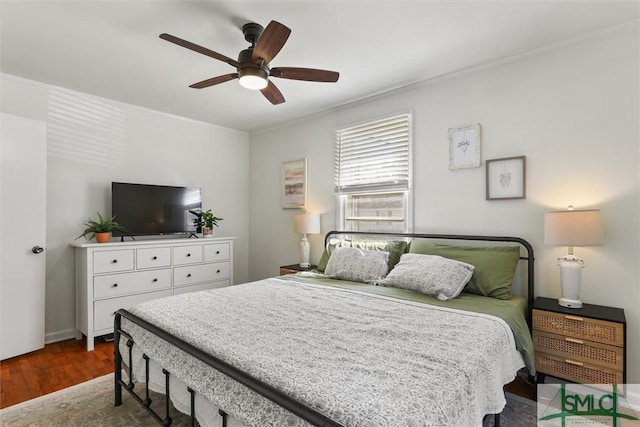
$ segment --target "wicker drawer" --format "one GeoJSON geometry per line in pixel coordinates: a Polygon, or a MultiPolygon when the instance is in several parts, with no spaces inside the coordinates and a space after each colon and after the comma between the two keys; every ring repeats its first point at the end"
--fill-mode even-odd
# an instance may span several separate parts
{"type": "Polygon", "coordinates": [[[622,371],[624,364],[624,349],[620,347],[548,333],[534,330],[533,335],[534,348],[536,352],[541,352],[586,363],[598,365],[610,369],[622,371]]]}
{"type": "Polygon", "coordinates": [[[533,309],[533,329],[581,339],[593,341],[622,347],[624,342],[624,329],[623,324],[619,323],[577,316],[569,315],[542,310],[537,310],[533,309]]]}
{"type": "Polygon", "coordinates": [[[575,382],[589,384],[623,384],[623,372],[620,370],[607,369],[600,366],[582,362],[569,358],[564,358],[537,351],[535,353],[535,365],[537,370],[546,374],[565,379],[575,382]]]}

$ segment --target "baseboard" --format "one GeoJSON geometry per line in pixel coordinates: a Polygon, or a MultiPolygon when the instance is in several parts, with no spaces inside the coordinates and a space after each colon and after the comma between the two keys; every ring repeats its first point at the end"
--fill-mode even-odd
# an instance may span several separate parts
{"type": "Polygon", "coordinates": [[[75,334],[76,330],[74,329],[67,329],[69,330],[58,331],[45,334],[45,344],[49,344],[75,338],[75,334]]]}

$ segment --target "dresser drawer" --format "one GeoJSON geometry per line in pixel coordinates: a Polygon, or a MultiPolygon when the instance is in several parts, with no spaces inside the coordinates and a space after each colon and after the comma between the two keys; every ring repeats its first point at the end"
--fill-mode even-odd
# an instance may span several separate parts
{"type": "Polygon", "coordinates": [[[203,252],[202,245],[198,246],[182,246],[174,247],[173,249],[174,265],[185,265],[190,264],[199,263],[203,261],[203,252]]]}
{"type": "Polygon", "coordinates": [[[624,329],[623,324],[601,320],[534,309],[533,312],[533,329],[567,336],[571,337],[599,342],[617,346],[623,346],[624,340],[624,329]]]}
{"type": "Polygon", "coordinates": [[[97,301],[94,302],[94,332],[101,333],[107,333],[113,330],[114,315],[117,310],[122,308],[127,309],[146,301],[173,295],[171,290],[155,292],[128,296],[97,301]]]}
{"type": "Polygon", "coordinates": [[[152,248],[136,249],[136,265],[137,269],[157,268],[162,267],[167,267],[171,265],[171,251],[169,247],[165,247],[161,248],[152,248]]]}
{"type": "Polygon", "coordinates": [[[133,272],[99,276],[94,276],[94,299],[114,297],[128,294],[158,290],[171,288],[171,269],[158,269],[160,270],[133,272]]]}
{"type": "Polygon", "coordinates": [[[134,266],[134,249],[127,249],[125,250],[99,251],[93,252],[93,272],[96,274],[133,270],[134,266]]]}
{"type": "Polygon", "coordinates": [[[184,286],[178,287],[174,289],[174,295],[182,294],[187,293],[205,290],[224,287],[230,286],[230,282],[228,278],[224,280],[219,280],[219,281],[203,283],[194,285],[184,286]]]}
{"type": "Polygon", "coordinates": [[[174,287],[189,285],[204,282],[210,282],[229,278],[230,262],[222,262],[220,263],[204,264],[174,268],[174,287]]]}
{"type": "Polygon", "coordinates": [[[228,261],[230,258],[230,245],[227,243],[220,243],[216,244],[209,244],[204,246],[204,258],[205,262],[220,261],[228,261]]]}
{"type": "Polygon", "coordinates": [[[541,352],[535,351],[535,364],[536,370],[546,374],[569,380],[574,382],[586,384],[623,384],[623,372],[618,370],[609,369],[589,363],[584,363],[571,358],[564,358],[541,352]]]}
{"type": "Polygon", "coordinates": [[[624,349],[620,347],[548,333],[534,330],[533,335],[534,348],[536,352],[542,352],[586,363],[593,364],[607,368],[622,371],[624,364],[624,349]]]}

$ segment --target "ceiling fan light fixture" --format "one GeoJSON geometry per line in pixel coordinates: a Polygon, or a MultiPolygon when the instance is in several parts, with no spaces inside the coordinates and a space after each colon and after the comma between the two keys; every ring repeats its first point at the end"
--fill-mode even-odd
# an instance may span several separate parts
{"type": "Polygon", "coordinates": [[[260,90],[265,88],[268,84],[268,74],[265,70],[258,68],[251,68],[253,67],[239,70],[238,74],[239,78],[239,84],[248,89],[255,90],[260,90]]]}

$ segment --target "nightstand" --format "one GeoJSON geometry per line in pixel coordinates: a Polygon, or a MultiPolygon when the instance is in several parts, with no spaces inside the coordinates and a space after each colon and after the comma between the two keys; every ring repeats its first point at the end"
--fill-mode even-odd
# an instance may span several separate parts
{"type": "Polygon", "coordinates": [[[298,264],[291,264],[293,265],[280,266],[280,275],[293,274],[300,272],[313,270],[317,268],[317,265],[312,265],[308,267],[302,267],[298,264]]]}
{"type": "Polygon", "coordinates": [[[532,315],[533,321],[533,338],[535,354],[535,364],[539,383],[543,382],[546,374],[576,383],[597,384],[624,384],[626,380],[626,321],[623,309],[589,304],[583,304],[582,308],[572,309],[560,306],[556,299],[537,297],[534,302],[532,315]]]}

